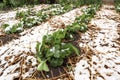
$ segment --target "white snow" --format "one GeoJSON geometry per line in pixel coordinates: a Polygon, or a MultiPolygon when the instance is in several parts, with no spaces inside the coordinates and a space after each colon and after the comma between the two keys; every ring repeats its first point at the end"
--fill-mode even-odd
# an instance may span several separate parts
{"type": "Polygon", "coordinates": [[[110,19],[111,16],[115,16],[120,17],[118,14],[116,14],[114,10],[109,9],[107,8],[111,8],[111,6],[103,5],[102,9],[97,13],[96,18],[95,18],[91,21],[91,25],[97,26],[94,29],[90,28],[88,32],[87,33],[82,35],[81,38],[81,39],[83,42],[78,45],[82,48],[85,48],[86,52],[85,50],[86,53],[82,53],[85,55],[83,57],[76,65],[74,73],[75,74],[74,76],[75,80],[120,80],[120,54],[119,56],[120,50],[120,45],[114,42],[120,37],[120,36],[117,31],[118,28],[117,25],[120,24],[119,22],[114,20],[110,19]],[[86,57],[89,56],[90,58],[86,57]],[[88,33],[90,34],[87,34],[88,33]]]}
{"type": "Polygon", "coordinates": [[[0,66],[4,66],[0,68],[1,72],[3,72],[3,74],[1,74],[0,80],[7,80],[8,78],[8,76],[10,76],[9,80],[13,80],[14,78],[15,77],[19,77],[21,73],[21,77],[24,79],[29,77],[33,74],[36,69],[37,65],[37,61],[35,57],[36,50],[35,47],[36,49],[36,44],[37,42],[41,42],[42,41],[42,37],[47,34],[50,34],[62,27],[61,23],[62,24],[61,22],[64,22],[65,19],[65,22],[66,20],[65,25],[71,24],[75,20],[76,16],[81,15],[81,10],[82,8],[78,9],[72,10],[71,11],[65,14],[58,16],[53,17],[53,18],[46,22],[41,24],[41,25],[33,27],[30,29],[25,30],[24,32],[20,33],[20,37],[18,39],[14,39],[8,43],[4,45],[0,46],[0,62],[1,60],[0,66]],[[56,24],[51,24],[53,23],[52,21],[56,22],[54,23],[56,24]],[[53,26],[56,25],[60,25],[56,27],[53,26]],[[72,17],[68,17],[71,15],[72,15],[72,17]],[[19,66],[15,66],[18,64],[19,64],[19,66]],[[22,72],[20,72],[21,70],[22,67],[22,72]],[[15,72],[14,69],[17,69],[15,72]],[[7,57],[7,61],[6,59],[7,57]]]}

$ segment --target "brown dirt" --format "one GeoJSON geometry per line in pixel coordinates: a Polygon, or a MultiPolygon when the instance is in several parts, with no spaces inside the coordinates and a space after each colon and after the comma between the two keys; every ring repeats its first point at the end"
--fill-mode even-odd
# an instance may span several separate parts
{"type": "Polygon", "coordinates": [[[0,46],[4,45],[5,44],[14,39],[17,39],[19,35],[17,34],[11,34],[9,35],[0,35],[0,46]]]}

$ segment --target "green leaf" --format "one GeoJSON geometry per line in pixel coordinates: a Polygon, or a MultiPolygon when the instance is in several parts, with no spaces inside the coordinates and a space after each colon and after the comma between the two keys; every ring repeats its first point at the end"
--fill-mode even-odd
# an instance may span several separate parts
{"type": "Polygon", "coordinates": [[[36,51],[39,52],[40,52],[41,47],[39,42],[37,42],[36,47],[36,51]]]}
{"type": "Polygon", "coordinates": [[[60,51],[59,50],[55,50],[54,55],[55,58],[60,58],[60,51]]]}
{"type": "Polygon", "coordinates": [[[46,58],[51,57],[55,54],[52,52],[47,52],[45,55],[46,58]]]}
{"type": "Polygon", "coordinates": [[[62,49],[60,53],[60,58],[65,58],[69,56],[72,52],[71,53],[70,48],[66,48],[68,49],[62,49]]]}
{"type": "Polygon", "coordinates": [[[49,71],[48,64],[47,66],[46,61],[40,61],[42,62],[38,65],[37,70],[42,71],[42,70],[45,71],[49,71]]]}
{"type": "Polygon", "coordinates": [[[53,67],[57,67],[62,65],[63,63],[63,59],[61,58],[52,58],[50,62],[50,65],[53,67]]]}
{"type": "MultiPolygon", "coordinates": [[[[38,42],[37,41],[36,48],[36,53],[37,51],[36,56],[39,57],[41,59],[43,57],[42,50],[43,46],[42,48],[42,44],[41,44],[38,42]]],[[[38,61],[39,61],[39,60],[38,59],[38,61]]]]}
{"type": "Polygon", "coordinates": [[[4,29],[10,25],[8,24],[3,24],[2,27],[4,29]]]}
{"type": "Polygon", "coordinates": [[[66,31],[64,30],[58,30],[57,32],[53,33],[53,36],[58,39],[62,39],[65,38],[66,31]]]}
{"type": "Polygon", "coordinates": [[[66,57],[70,55],[73,51],[71,48],[71,45],[73,44],[69,43],[65,43],[63,44],[62,42],[62,47],[61,51],[65,54],[62,54],[63,58],[65,56],[66,57]]]}
{"type": "Polygon", "coordinates": [[[54,37],[51,35],[45,35],[43,38],[42,42],[43,44],[52,45],[53,42],[54,44],[54,37]]]}
{"type": "Polygon", "coordinates": [[[14,24],[11,30],[11,33],[15,33],[17,29],[17,26],[15,25],[14,24]]]}
{"type": "Polygon", "coordinates": [[[80,27],[80,31],[82,32],[86,32],[87,30],[87,26],[83,25],[81,26],[80,27]]]}
{"type": "Polygon", "coordinates": [[[69,31],[72,32],[77,32],[79,30],[80,26],[78,23],[73,23],[72,26],[69,27],[69,31]]]}
{"type": "Polygon", "coordinates": [[[78,57],[80,54],[80,52],[75,46],[71,45],[72,49],[74,50],[78,57]]]}
{"type": "Polygon", "coordinates": [[[16,16],[16,18],[24,18],[28,16],[28,13],[24,11],[18,12],[20,11],[17,11],[16,16]]]}
{"type": "MultiPolygon", "coordinates": [[[[65,44],[64,43],[63,49],[67,49],[67,51],[69,54],[69,55],[73,52],[75,52],[78,56],[80,53],[80,52],[73,44],[69,43],[65,44]],[[69,51],[71,52],[68,52],[69,51]]],[[[66,52],[66,54],[67,54],[67,53],[66,52]]]]}
{"type": "Polygon", "coordinates": [[[41,61],[41,60],[37,55],[37,59],[40,63],[41,61]]]}

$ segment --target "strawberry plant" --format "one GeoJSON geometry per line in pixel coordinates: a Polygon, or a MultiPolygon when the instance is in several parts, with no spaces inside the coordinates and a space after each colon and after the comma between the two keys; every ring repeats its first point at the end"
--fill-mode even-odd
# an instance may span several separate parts
{"type": "MultiPolygon", "coordinates": [[[[23,28],[30,28],[43,22],[47,20],[51,17],[55,15],[59,15],[64,13],[70,10],[71,9],[73,8],[68,8],[67,6],[67,9],[65,5],[65,7],[60,6],[62,5],[56,4],[54,5],[53,5],[45,9],[39,10],[41,11],[36,12],[31,9],[30,9],[26,11],[20,11],[19,13],[19,10],[16,14],[16,18],[20,20],[23,24],[22,23],[23,28]]],[[[8,31],[11,33],[8,34],[12,33],[21,32],[16,30],[18,29],[14,29],[17,28],[11,25],[12,28],[8,31]],[[14,30],[16,31],[12,31],[12,29],[14,30]]],[[[9,32],[5,30],[3,31],[6,33],[7,33],[9,32]]],[[[15,23],[14,25],[16,25],[15,23]]],[[[3,29],[5,29],[4,27],[3,29]]]]}
{"type": "Polygon", "coordinates": [[[98,10],[98,6],[96,5],[91,5],[91,6],[84,10],[82,15],[76,18],[75,24],[74,22],[72,25],[71,25],[67,27],[68,32],[73,33],[75,33],[79,31],[82,32],[86,32],[88,30],[87,25],[92,18],[93,18],[96,13],[96,10],[98,10]],[[97,7],[97,8],[96,9],[96,7],[97,7]]]}
{"type": "Polygon", "coordinates": [[[33,15],[34,17],[35,13],[36,12],[34,12],[30,9],[26,11],[17,11],[16,16],[17,19],[22,18],[29,17],[27,16],[32,16],[33,15]]]}
{"type": "Polygon", "coordinates": [[[86,0],[88,1],[84,0],[58,0],[58,4],[59,3],[62,5],[66,5],[71,4],[75,6],[73,7],[77,7],[85,5],[94,4],[101,4],[103,2],[100,0],[86,0]]]}
{"type": "Polygon", "coordinates": [[[115,8],[117,12],[120,12],[120,0],[115,0],[115,8]]]}
{"type": "Polygon", "coordinates": [[[31,16],[33,17],[26,17],[22,19],[23,25],[24,23],[24,28],[29,28],[34,26],[35,25],[39,24],[40,22],[39,18],[35,16],[31,16]]]}
{"type": "Polygon", "coordinates": [[[58,31],[52,34],[48,35],[46,35],[44,36],[41,44],[39,43],[38,42],[36,48],[37,54],[37,58],[40,63],[38,66],[38,70],[50,71],[47,69],[49,69],[47,63],[51,64],[50,65],[50,66],[55,67],[61,66],[63,63],[65,58],[66,58],[70,55],[75,52],[78,56],[80,52],[79,51],[73,44],[69,43],[66,43],[62,41],[65,39],[67,31],[66,33],[66,30],[58,30],[58,31]],[[45,70],[43,67],[43,66],[46,68],[45,70]]]}
{"type": "Polygon", "coordinates": [[[119,3],[116,7],[117,12],[120,12],[120,5],[119,3]]]}
{"type": "Polygon", "coordinates": [[[89,21],[87,23],[85,20],[90,16],[90,17],[89,20],[93,17],[94,17],[95,13],[96,9],[97,11],[96,4],[94,7],[93,5],[91,6],[85,10],[85,11],[82,16],[76,18],[75,22],[71,25],[68,26],[64,29],[59,30],[55,32],[52,34],[44,35],[41,43],[38,42],[36,46],[36,53],[37,51],[36,55],[37,59],[38,60],[40,64],[38,66],[37,70],[43,71],[41,70],[48,71],[49,71],[49,67],[47,66],[56,67],[63,65],[65,59],[71,55],[73,53],[77,53],[75,54],[79,56],[80,52],[78,48],[71,43],[70,42],[74,40],[74,34],[77,34],[78,31],[83,32],[87,31],[87,25],[89,21]],[[64,41],[68,40],[67,41],[67,42],[64,41]],[[91,11],[88,10],[93,10],[91,11]],[[92,15],[91,17],[90,15],[92,15]]]}
{"type": "Polygon", "coordinates": [[[19,23],[17,23],[13,25],[5,24],[2,25],[2,29],[3,28],[5,33],[9,34],[16,33],[23,31],[23,23],[21,22],[19,23]]]}
{"type": "MultiPolygon", "coordinates": [[[[68,0],[69,5],[65,5],[62,7],[61,5],[57,4],[51,6],[47,8],[41,10],[37,12],[36,12],[31,9],[27,10],[28,11],[23,11],[19,12],[19,10],[16,14],[16,18],[20,20],[23,24],[22,23],[23,28],[30,28],[36,25],[38,25],[44,21],[45,21],[51,17],[55,15],[63,14],[64,13],[72,9],[74,8],[72,7],[76,7],[70,4],[70,0],[68,0]]],[[[95,12],[95,7],[97,10],[99,6],[96,5],[96,7],[92,6],[84,11],[84,14],[77,19],[76,18],[77,23],[78,23],[83,27],[79,28],[79,29],[84,32],[88,29],[87,28],[85,24],[86,24],[90,21],[93,16],[94,18],[95,12]]],[[[14,28],[17,28],[13,26],[12,27],[9,31],[10,33],[14,33],[19,32],[21,31],[17,31],[18,30],[14,28]],[[15,30],[15,31],[10,31],[11,30],[15,30]]],[[[8,31],[4,30],[4,32],[8,33],[8,31]]],[[[73,1],[74,4],[76,1],[73,1]]],[[[16,25],[15,23],[14,25],[16,25]]],[[[4,27],[3,29],[5,29],[4,27]]]]}

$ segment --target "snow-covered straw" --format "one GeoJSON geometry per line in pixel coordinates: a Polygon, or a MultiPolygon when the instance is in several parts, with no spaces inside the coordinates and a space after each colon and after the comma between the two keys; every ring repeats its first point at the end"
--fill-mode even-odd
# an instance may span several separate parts
{"type": "Polygon", "coordinates": [[[120,23],[119,21],[116,21],[110,17],[116,16],[114,17],[120,17],[119,14],[116,13],[115,10],[108,9],[112,7],[110,6],[104,5],[101,10],[100,10],[96,16],[91,22],[91,24],[90,28],[88,32],[82,35],[81,39],[83,43],[80,43],[80,47],[86,48],[86,52],[83,56],[83,57],[76,65],[74,73],[76,75],[74,76],[75,80],[120,80],[120,44],[117,44],[116,42],[119,37],[120,39],[120,35],[117,31],[118,27],[117,27],[120,23]]]}
{"type": "Polygon", "coordinates": [[[33,27],[30,29],[23,31],[25,32],[20,33],[21,37],[20,37],[17,39],[13,40],[7,44],[0,47],[0,80],[13,80],[14,78],[18,78],[22,77],[24,79],[31,76],[34,72],[36,69],[37,65],[37,61],[35,57],[36,50],[35,47],[36,49],[36,44],[38,41],[41,42],[43,36],[48,33],[49,34],[53,32],[59,28],[63,27],[62,26],[61,24],[67,25],[73,23],[77,15],[78,16],[82,14],[81,11],[82,8],[79,9],[76,9],[72,10],[69,12],[65,14],[58,16],[53,17],[53,18],[46,22],[38,26],[33,27]],[[54,26],[55,25],[57,25],[57,28],[54,26]]]}

